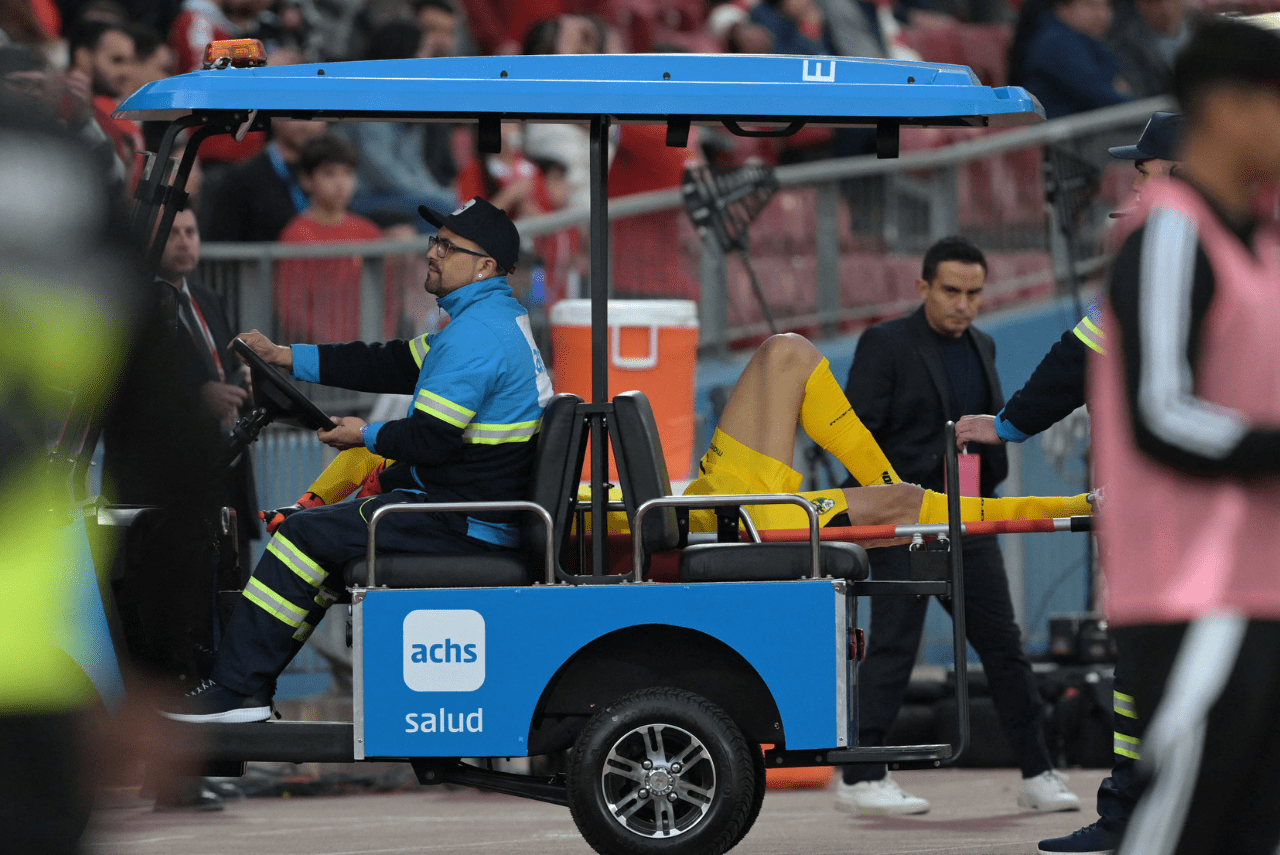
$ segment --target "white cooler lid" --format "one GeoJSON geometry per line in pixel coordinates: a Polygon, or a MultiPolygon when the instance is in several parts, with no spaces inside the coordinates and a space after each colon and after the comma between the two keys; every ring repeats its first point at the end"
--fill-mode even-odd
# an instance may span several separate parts
{"type": "MultiPolygon", "coordinates": [[[[698,327],[697,302],[690,300],[674,299],[633,300],[614,299],[608,303],[608,321],[611,326],[632,327],[698,327]]],[[[570,326],[591,326],[591,301],[587,299],[565,299],[557,302],[551,308],[550,319],[551,325],[570,326]]]]}

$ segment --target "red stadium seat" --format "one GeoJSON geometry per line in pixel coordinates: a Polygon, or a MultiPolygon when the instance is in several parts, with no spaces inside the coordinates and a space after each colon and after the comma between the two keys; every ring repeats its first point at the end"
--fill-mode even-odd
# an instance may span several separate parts
{"type": "Polygon", "coordinates": [[[984,84],[990,86],[1003,86],[1007,84],[1008,74],[1008,51],[1012,36],[1012,30],[1007,24],[963,24],[957,29],[963,63],[969,66],[984,84]]]}

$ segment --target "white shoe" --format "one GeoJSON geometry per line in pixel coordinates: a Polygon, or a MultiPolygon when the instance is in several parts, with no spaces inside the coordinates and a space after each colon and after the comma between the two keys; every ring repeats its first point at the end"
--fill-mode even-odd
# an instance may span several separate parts
{"type": "Polygon", "coordinates": [[[1020,807],[1046,812],[1080,810],[1079,798],[1066,787],[1064,776],[1055,770],[1050,770],[1031,778],[1023,779],[1018,801],[1020,807]]]}
{"type": "Polygon", "coordinates": [[[840,781],[837,789],[835,806],[837,810],[863,815],[905,815],[926,813],[931,807],[927,800],[905,793],[887,773],[884,779],[860,782],[850,785],[840,781]]]}

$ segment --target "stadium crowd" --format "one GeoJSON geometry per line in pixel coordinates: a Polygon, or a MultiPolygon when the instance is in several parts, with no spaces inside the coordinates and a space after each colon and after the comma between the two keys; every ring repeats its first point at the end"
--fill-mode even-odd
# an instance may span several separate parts
{"type": "MultiPolygon", "coordinates": [[[[110,116],[122,99],[150,81],[200,68],[205,45],[213,39],[255,37],[266,45],[270,64],[519,53],[722,52],[864,56],[964,63],[991,85],[1023,84],[1039,98],[1052,118],[1168,91],[1172,56],[1187,39],[1200,11],[1193,0],[1113,0],[1058,0],[536,0],[0,0],[0,74],[8,87],[41,97],[48,109],[96,140],[106,168],[126,194],[147,167],[144,152],[156,150],[163,128],[110,116]]],[[[189,186],[204,241],[310,241],[369,239],[405,233],[419,203],[445,210],[479,195],[522,217],[586,204],[588,178],[585,128],[550,125],[506,128],[501,155],[481,154],[471,127],[390,122],[331,125],[277,120],[268,132],[206,140],[189,186]],[[317,134],[322,148],[350,151],[325,167],[347,190],[318,213],[303,153],[317,134]]],[[[615,196],[676,186],[690,159],[728,168],[745,162],[786,163],[874,151],[874,134],[863,130],[804,129],[788,138],[740,138],[721,130],[698,129],[688,149],[666,149],[659,128],[625,126],[614,129],[610,191],[615,196]]],[[[583,236],[571,230],[537,240],[540,299],[573,296],[587,266],[583,236]]],[[[626,256],[660,259],[677,240],[678,212],[615,224],[615,249],[626,256]]],[[[276,275],[278,292],[315,291],[324,265],[310,271],[305,264],[276,275]]],[[[697,293],[688,271],[674,264],[645,278],[662,280],[671,297],[697,293]]],[[[619,293],[647,293],[647,289],[624,267],[614,273],[619,293]]],[[[389,284],[388,304],[399,308],[407,297],[389,284]]],[[[302,323],[298,340],[311,340],[315,330],[302,323]]]]}

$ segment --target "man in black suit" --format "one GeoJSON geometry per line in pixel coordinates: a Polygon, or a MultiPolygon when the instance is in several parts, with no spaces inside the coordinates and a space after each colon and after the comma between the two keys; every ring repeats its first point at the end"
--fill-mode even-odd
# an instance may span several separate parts
{"type": "MultiPolygon", "coordinates": [[[[988,266],[982,251],[965,238],[949,237],[927,250],[917,288],[924,302],[914,313],[870,328],[860,338],[845,390],[851,404],[902,479],[935,490],[943,490],[944,423],[967,414],[999,411],[1004,402],[994,364],[995,346],[990,336],[970,326],[981,305],[988,266]]],[[[1000,550],[994,535],[964,539],[966,634],[983,662],[1000,722],[1020,762],[1024,779],[1018,802],[1023,807],[1045,811],[1078,809],[1079,802],[1052,768],[1043,733],[1043,708],[1029,664],[1023,652],[1000,550]]],[[[870,646],[859,676],[860,744],[881,745],[897,713],[919,649],[927,602],[913,597],[878,597],[871,601],[870,646]]],[[[929,802],[903,792],[889,777],[884,766],[845,766],[836,808],[862,814],[908,814],[928,811],[929,802]]],[[[1007,473],[1007,456],[1003,445],[969,446],[980,455],[979,494],[990,498],[1007,473]]],[[[881,548],[871,553],[874,579],[908,579],[908,546],[881,548]]]]}
{"type": "MultiPolygon", "coordinates": [[[[134,357],[147,364],[130,386],[120,391],[118,407],[129,409],[129,419],[109,419],[104,434],[105,466],[104,491],[114,503],[150,506],[129,528],[113,587],[131,661],[163,685],[186,690],[206,677],[220,630],[215,606],[219,557],[214,550],[214,533],[222,506],[236,508],[243,583],[248,576],[247,540],[257,536],[256,500],[248,453],[228,471],[224,457],[229,427],[250,402],[247,367],[230,352],[231,328],[218,295],[189,279],[200,261],[200,238],[193,212],[177,212],[153,282],[148,308],[160,317],[134,357]]],[[[156,791],[156,809],[221,809],[223,801],[216,783],[196,778],[158,779],[148,782],[156,791]]]]}
{"type": "MultiPolygon", "coordinates": [[[[196,217],[192,211],[181,211],[176,215],[171,233],[161,259],[157,276],[174,289],[180,323],[178,341],[185,348],[192,367],[191,381],[197,384],[205,415],[216,420],[221,428],[230,428],[239,416],[251,406],[249,369],[230,349],[233,334],[221,297],[190,278],[200,260],[201,240],[196,217]]],[[[248,454],[243,454],[232,469],[223,502],[237,511],[239,547],[247,569],[248,542],[259,537],[254,480],[248,454]]]]}

